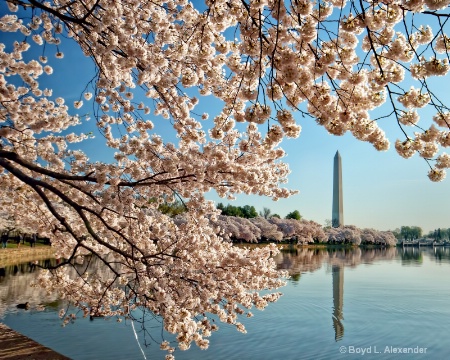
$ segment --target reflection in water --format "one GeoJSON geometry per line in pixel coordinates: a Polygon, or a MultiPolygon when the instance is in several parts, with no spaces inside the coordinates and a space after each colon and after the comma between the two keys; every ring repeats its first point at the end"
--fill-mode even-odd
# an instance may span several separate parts
{"type": "Polygon", "coordinates": [[[423,250],[418,247],[405,247],[400,250],[402,262],[402,265],[419,265],[423,263],[423,250]]]}
{"type": "Polygon", "coordinates": [[[335,333],[335,341],[338,341],[342,339],[344,334],[344,327],[341,321],[343,320],[343,298],[344,276],[344,267],[341,265],[333,265],[332,268],[333,297],[333,314],[332,318],[333,322],[333,326],[335,333]]]}
{"type": "Polygon", "coordinates": [[[282,253],[275,258],[279,268],[288,271],[292,281],[299,281],[302,273],[309,272],[313,272],[321,268],[323,264],[331,266],[332,272],[333,304],[332,315],[333,327],[335,334],[335,341],[343,340],[344,332],[343,300],[344,280],[344,267],[356,267],[361,264],[368,264],[382,260],[390,260],[399,259],[402,265],[422,266],[423,262],[423,257],[428,255],[430,258],[434,258],[436,262],[450,262],[450,247],[431,247],[379,248],[369,249],[355,248],[345,249],[327,248],[318,248],[314,249],[308,248],[289,247],[282,250],[282,253]]]}
{"type": "Polygon", "coordinates": [[[446,247],[441,246],[437,247],[434,247],[433,249],[433,253],[435,258],[437,262],[449,262],[450,260],[450,247],[446,247]]]}
{"type": "Polygon", "coordinates": [[[281,253],[276,256],[275,259],[279,268],[287,271],[293,280],[299,280],[301,273],[314,271],[320,269],[327,256],[327,251],[323,249],[297,248],[293,246],[287,248],[283,248],[281,253]]]}
{"type": "Polygon", "coordinates": [[[13,312],[17,311],[17,303],[24,303],[29,302],[31,311],[35,309],[40,305],[50,306],[51,303],[54,307],[57,296],[54,294],[49,294],[43,289],[30,286],[35,280],[40,267],[46,267],[55,265],[55,259],[49,259],[45,260],[40,260],[36,262],[28,262],[6,266],[0,268],[0,318],[7,312],[13,312]]]}
{"type": "Polygon", "coordinates": [[[281,253],[275,258],[279,269],[287,270],[290,276],[295,279],[299,279],[301,273],[316,271],[321,268],[323,264],[353,267],[363,264],[371,263],[380,260],[392,260],[398,256],[398,252],[397,248],[378,248],[370,249],[352,248],[348,249],[324,248],[305,248],[290,247],[282,249],[281,253]]]}
{"type": "Polygon", "coordinates": [[[423,262],[423,257],[425,254],[429,255],[434,258],[436,262],[443,262],[450,263],[450,247],[444,246],[436,246],[434,247],[405,247],[398,250],[401,256],[402,261],[402,265],[421,265],[423,262]]]}
{"type": "MultiPolygon", "coordinates": [[[[449,333],[448,320],[450,313],[445,301],[450,295],[446,272],[450,267],[450,248],[423,248],[347,249],[305,248],[289,247],[275,258],[279,268],[287,270],[292,277],[285,290],[287,295],[283,298],[284,304],[274,304],[274,311],[264,312],[248,323],[249,334],[256,333],[254,340],[249,340],[224,329],[225,335],[230,337],[232,346],[226,347],[220,335],[212,338],[211,352],[217,352],[217,359],[236,359],[236,342],[251,355],[242,357],[247,359],[274,358],[299,359],[298,337],[304,337],[312,340],[302,342],[305,359],[314,358],[318,348],[323,348],[323,359],[335,358],[339,347],[349,341],[358,345],[375,335],[379,342],[372,345],[386,345],[383,339],[389,339],[389,343],[410,346],[417,332],[396,328],[394,332],[386,329],[406,321],[416,327],[423,327],[416,343],[425,346],[430,344],[434,351],[445,351],[442,330],[435,332],[438,326],[449,333]],[[440,273],[439,281],[425,283],[415,276],[407,277],[388,277],[399,270],[416,274],[440,273]],[[273,330],[278,332],[277,346],[264,347],[264,354],[251,351],[262,344],[272,344],[273,330]],[[358,271],[348,271],[345,267],[355,268],[362,264],[378,264],[371,267],[361,267],[364,276],[357,276],[358,271]],[[371,311],[392,294],[397,295],[380,311],[371,311]],[[347,271],[345,321],[344,325],[344,271],[347,271]],[[370,284],[370,292],[365,291],[368,285],[366,275],[376,273],[370,284]],[[312,277],[302,277],[301,273],[317,273],[312,277]],[[329,336],[315,336],[329,332],[329,336]],[[360,321],[362,313],[366,321],[360,321]],[[425,287],[427,291],[416,291],[425,287]],[[267,335],[267,341],[260,341],[267,335]],[[324,284],[327,290],[323,291],[324,284]]],[[[118,326],[115,322],[79,320],[77,326],[66,328],[64,337],[60,332],[57,310],[63,306],[56,296],[29,286],[36,278],[40,270],[30,262],[0,268],[0,319],[8,325],[29,336],[43,336],[41,319],[46,319],[48,324],[57,323],[51,333],[46,327],[46,345],[57,349],[56,344],[61,343],[60,351],[73,358],[95,359],[117,358],[118,351],[125,358],[137,359],[141,354],[139,349],[135,353],[136,341],[134,333],[129,331],[125,322],[118,326]],[[17,309],[16,304],[28,302],[33,306],[28,311],[17,309]],[[38,304],[46,304],[47,311],[38,314],[35,309],[38,304]],[[87,338],[91,341],[84,344],[93,348],[85,349],[78,345],[87,338]]],[[[97,276],[108,276],[105,267],[95,259],[86,258],[84,265],[74,264],[77,271],[81,272],[89,266],[97,276]]],[[[180,360],[208,357],[193,348],[188,352],[183,352],[177,355],[180,360]]],[[[152,336],[161,334],[161,328],[159,324],[152,336]]],[[[38,262],[40,266],[55,265],[50,262],[38,262]]],[[[446,358],[438,354],[433,358],[446,358]]],[[[148,358],[160,358],[159,354],[148,358]]]]}

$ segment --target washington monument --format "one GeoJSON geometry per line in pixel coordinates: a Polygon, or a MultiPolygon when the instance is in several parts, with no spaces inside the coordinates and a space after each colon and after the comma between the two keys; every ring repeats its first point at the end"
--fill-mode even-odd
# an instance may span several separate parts
{"type": "Polygon", "coordinates": [[[344,225],[343,208],[343,200],[342,181],[342,177],[341,156],[337,150],[334,160],[333,188],[333,194],[332,217],[332,227],[340,227],[344,225]]]}

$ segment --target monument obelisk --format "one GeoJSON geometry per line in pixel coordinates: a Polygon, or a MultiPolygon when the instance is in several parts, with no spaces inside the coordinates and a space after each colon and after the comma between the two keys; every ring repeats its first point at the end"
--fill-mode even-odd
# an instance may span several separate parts
{"type": "Polygon", "coordinates": [[[343,210],[342,172],[341,160],[341,156],[337,150],[334,160],[333,188],[333,194],[332,217],[332,227],[340,227],[344,225],[343,210]]]}

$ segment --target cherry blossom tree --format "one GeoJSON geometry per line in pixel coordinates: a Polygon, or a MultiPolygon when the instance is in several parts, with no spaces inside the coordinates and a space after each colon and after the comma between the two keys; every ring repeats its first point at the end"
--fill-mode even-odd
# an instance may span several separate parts
{"type": "Polygon", "coordinates": [[[5,214],[0,214],[0,231],[5,230],[9,232],[11,228],[12,229],[15,228],[14,223],[14,222],[10,217],[5,214]],[[2,215],[4,216],[1,216],[2,215]]]}
{"type": "MultiPolygon", "coordinates": [[[[76,0],[7,0],[1,3],[0,86],[0,205],[3,212],[22,214],[19,225],[33,230],[50,239],[58,257],[67,259],[41,277],[41,286],[57,290],[88,313],[112,316],[130,316],[132,309],[142,306],[163,319],[165,330],[177,334],[178,348],[187,349],[193,341],[202,348],[209,346],[207,338],[216,327],[209,322],[208,313],[245,331],[237,316],[253,306],[262,308],[279,297],[278,292],[259,296],[259,290],[277,288],[283,283],[270,254],[276,253],[275,247],[251,250],[233,247],[210,222],[218,215],[213,204],[205,200],[204,194],[212,190],[229,199],[240,193],[268,196],[276,200],[295,193],[283,187],[289,173],[280,144],[284,137],[297,138],[301,130],[293,112],[312,118],[334,136],[350,132],[358,139],[371,143],[378,150],[386,150],[390,144],[379,124],[389,121],[397,122],[403,135],[394,145],[400,155],[407,158],[417,153],[430,164],[429,179],[441,182],[450,163],[450,156],[439,149],[450,146],[449,110],[435,89],[435,77],[448,73],[447,0],[320,1],[298,0],[206,0],[204,4],[182,0],[76,0]],[[70,103],[46,85],[46,77],[53,74],[53,56],[64,64],[61,42],[67,42],[91,59],[95,76],[84,79],[86,88],[76,101],[70,103]],[[73,277],[66,271],[73,259],[95,254],[111,272],[109,277],[96,278],[94,273],[73,277]],[[115,152],[113,162],[94,161],[82,145],[93,141],[115,152]],[[182,201],[186,210],[182,220],[173,219],[157,211],[159,205],[177,200],[182,201]],[[212,115],[198,111],[200,98],[216,98],[221,107],[212,115]],[[89,116],[76,114],[90,106],[97,129],[94,135],[83,131],[89,116]],[[170,141],[162,135],[169,126],[176,140],[170,141]]],[[[174,347],[163,343],[171,358],[174,347]]]]}
{"type": "Polygon", "coordinates": [[[278,230],[283,233],[283,240],[295,240],[299,244],[308,244],[316,242],[322,243],[327,242],[328,238],[323,230],[321,225],[313,221],[304,220],[288,219],[271,218],[269,222],[276,225],[278,230]]]}
{"type": "Polygon", "coordinates": [[[388,231],[380,231],[373,229],[360,229],[352,225],[342,227],[338,228],[329,228],[324,231],[328,237],[328,242],[335,244],[342,244],[365,245],[373,245],[394,246],[397,244],[397,240],[392,232],[388,231]]]}
{"type": "Polygon", "coordinates": [[[261,240],[279,241],[283,240],[283,234],[280,230],[279,232],[277,225],[273,224],[263,217],[257,217],[255,218],[249,219],[252,224],[259,228],[261,236],[261,240]]]}
{"type": "Polygon", "coordinates": [[[20,219],[20,214],[14,214],[0,213],[0,231],[5,231],[10,235],[15,232],[22,233],[31,233],[32,231],[31,229],[27,228],[20,227],[20,222],[16,221],[16,217],[20,219]]]}
{"type": "Polygon", "coordinates": [[[326,234],[328,235],[328,243],[335,244],[348,244],[359,245],[361,244],[360,229],[352,225],[347,225],[343,227],[333,228],[333,227],[326,230],[326,234]]]}
{"type": "Polygon", "coordinates": [[[302,220],[303,228],[301,234],[298,238],[298,243],[301,244],[316,242],[321,243],[325,243],[329,240],[321,225],[313,221],[309,220],[302,220]]]}
{"type": "Polygon", "coordinates": [[[218,226],[223,234],[224,239],[229,240],[237,240],[249,242],[258,242],[261,236],[261,232],[260,228],[254,225],[249,219],[231,216],[218,215],[216,221],[212,221],[213,225],[218,226]]]}
{"type": "Polygon", "coordinates": [[[375,243],[387,246],[394,246],[397,244],[397,240],[394,235],[391,231],[382,231],[380,232],[379,233],[379,237],[375,237],[375,243]]]}

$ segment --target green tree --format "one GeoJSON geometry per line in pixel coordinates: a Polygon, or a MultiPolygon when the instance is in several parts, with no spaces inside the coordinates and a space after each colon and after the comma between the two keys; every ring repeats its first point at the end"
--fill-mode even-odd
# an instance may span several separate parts
{"type": "Polygon", "coordinates": [[[222,214],[223,213],[224,207],[223,203],[218,203],[217,208],[217,209],[222,210],[222,214]]]}
{"type": "Polygon", "coordinates": [[[254,218],[258,216],[258,214],[254,206],[246,205],[240,208],[244,218],[254,218]]]}
{"type": "Polygon", "coordinates": [[[423,236],[422,235],[423,232],[421,227],[416,226],[402,226],[400,230],[400,234],[401,236],[405,241],[410,240],[414,240],[418,239],[423,236]]]}
{"type": "Polygon", "coordinates": [[[411,228],[408,226],[402,226],[400,230],[400,234],[401,236],[404,240],[405,241],[409,240],[411,236],[411,228]]]}
{"type": "Polygon", "coordinates": [[[396,230],[391,230],[392,233],[398,241],[399,240],[402,238],[401,232],[399,228],[394,229],[396,230]]]}
{"type": "Polygon", "coordinates": [[[422,237],[422,232],[423,234],[422,228],[416,226],[412,226],[411,228],[411,232],[412,240],[418,239],[422,237]]]}
{"type": "Polygon", "coordinates": [[[229,216],[233,216],[245,218],[254,218],[258,216],[258,214],[254,206],[247,205],[241,206],[234,206],[229,204],[225,206],[221,203],[217,204],[217,209],[219,209],[222,211],[222,215],[229,216]]]}
{"type": "Polygon", "coordinates": [[[268,219],[271,217],[271,210],[268,208],[264,207],[262,211],[259,213],[261,217],[265,217],[263,218],[268,219]]]}
{"type": "Polygon", "coordinates": [[[297,210],[295,210],[287,214],[285,218],[288,219],[292,219],[299,220],[301,219],[301,215],[299,211],[297,210]]]}
{"type": "Polygon", "coordinates": [[[171,217],[181,214],[187,211],[186,207],[185,206],[181,201],[177,200],[171,203],[167,202],[162,204],[158,207],[158,210],[162,213],[167,215],[171,217]]]}
{"type": "Polygon", "coordinates": [[[223,215],[230,216],[243,217],[242,211],[238,207],[228,204],[222,213],[223,215]]]}

